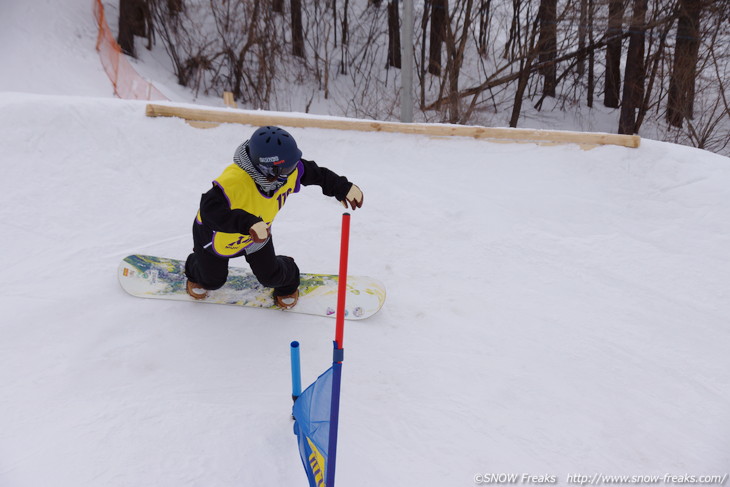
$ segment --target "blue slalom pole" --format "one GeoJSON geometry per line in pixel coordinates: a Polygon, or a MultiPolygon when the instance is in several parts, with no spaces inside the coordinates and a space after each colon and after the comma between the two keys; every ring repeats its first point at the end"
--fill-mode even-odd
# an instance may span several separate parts
{"type": "Polygon", "coordinates": [[[291,366],[292,382],[292,398],[294,402],[301,394],[301,382],[300,359],[300,350],[298,341],[292,341],[290,345],[291,366]]]}
{"type": "Polygon", "coordinates": [[[326,487],[335,487],[335,476],[337,452],[337,446],[339,419],[342,362],[344,358],[344,349],[338,347],[337,342],[334,342],[333,360],[332,371],[333,369],[331,402],[328,456],[328,463],[326,471],[326,487]]]}

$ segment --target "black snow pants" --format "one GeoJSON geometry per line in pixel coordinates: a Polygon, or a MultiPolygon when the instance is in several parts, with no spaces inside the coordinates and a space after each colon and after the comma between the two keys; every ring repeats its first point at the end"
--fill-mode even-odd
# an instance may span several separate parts
{"type": "MultiPolygon", "coordinates": [[[[272,238],[270,237],[267,243],[258,250],[250,254],[245,254],[245,258],[258,281],[265,287],[274,288],[274,295],[281,296],[293,294],[298,288],[300,281],[300,273],[298,267],[293,258],[286,256],[276,256],[272,238]]],[[[223,257],[203,248],[196,242],[192,253],[188,256],[185,267],[186,276],[192,281],[201,285],[208,290],[218,289],[224,285],[227,279],[229,258],[223,257]]]]}

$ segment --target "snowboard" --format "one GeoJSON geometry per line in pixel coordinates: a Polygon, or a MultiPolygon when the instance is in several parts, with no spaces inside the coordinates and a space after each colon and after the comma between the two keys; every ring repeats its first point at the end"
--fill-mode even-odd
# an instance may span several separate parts
{"type": "MultiPolygon", "coordinates": [[[[226,284],[218,290],[209,291],[208,297],[202,300],[197,300],[189,296],[186,291],[185,261],[146,255],[130,255],[122,260],[118,269],[118,277],[122,288],[128,293],[137,297],[250,307],[275,309],[281,311],[331,317],[336,316],[338,285],[338,275],[304,273],[300,274],[299,299],[297,305],[289,310],[282,310],[275,306],[272,294],[272,289],[263,287],[250,271],[230,266],[226,284]]],[[[367,318],[379,311],[384,302],[386,294],[383,284],[379,281],[369,277],[348,275],[345,318],[351,320],[359,320],[367,318]]]]}

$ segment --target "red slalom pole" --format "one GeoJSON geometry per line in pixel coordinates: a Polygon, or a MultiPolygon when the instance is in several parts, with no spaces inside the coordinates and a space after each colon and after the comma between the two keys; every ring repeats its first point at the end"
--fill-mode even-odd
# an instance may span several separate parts
{"type": "Polygon", "coordinates": [[[336,331],[333,354],[332,379],[332,389],[330,409],[330,419],[328,453],[328,461],[326,471],[326,487],[334,487],[336,466],[339,417],[340,394],[342,366],[344,355],[343,343],[345,312],[345,306],[347,287],[347,269],[349,245],[350,213],[344,212],[342,219],[342,230],[340,252],[340,262],[338,288],[338,296],[336,316],[336,331]]]}
{"type": "Polygon", "coordinates": [[[344,331],[345,306],[347,287],[347,274],[349,247],[350,219],[350,214],[346,212],[342,214],[342,227],[340,251],[339,282],[338,280],[338,297],[336,315],[336,328],[335,341],[338,349],[343,349],[344,331]]]}

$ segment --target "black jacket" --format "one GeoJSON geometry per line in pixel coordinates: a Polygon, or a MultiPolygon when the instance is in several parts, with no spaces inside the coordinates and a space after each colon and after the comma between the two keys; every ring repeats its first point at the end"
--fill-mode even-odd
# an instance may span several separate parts
{"type": "MultiPolygon", "coordinates": [[[[194,223],[194,236],[195,244],[204,247],[211,241],[213,231],[233,233],[249,234],[250,227],[257,222],[262,221],[260,217],[241,209],[231,209],[227,198],[220,187],[213,185],[211,189],[202,195],[200,203],[200,214],[204,224],[194,223]]],[[[343,201],[352,185],[345,176],[340,176],[325,167],[319,167],[315,162],[301,159],[304,169],[299,182],[304,186],[316,185],[322,187],[322,193],[327,196],[333,196],[339,201],[343,201]]]]}

